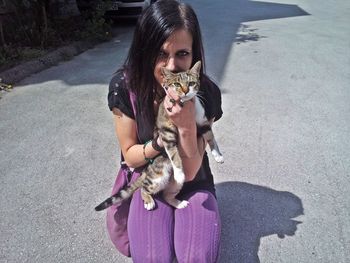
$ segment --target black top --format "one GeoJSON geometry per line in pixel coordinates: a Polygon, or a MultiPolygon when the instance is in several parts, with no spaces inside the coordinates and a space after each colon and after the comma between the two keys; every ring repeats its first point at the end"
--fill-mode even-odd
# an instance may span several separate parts
{"type": "MultiPolygon", "coordinates": [[[[111,111],[115,107],[117,108],[130,118],[135,119],[135,116],[133,110],[124,76],[119,70],[109,83],[108,104],[111,111]]],[[[221,103],[221,94],[220,90],[216,84],[207,78],[205,78],[201,83],[200,92],[203,99],[206,117],[209,119],[215,118],[215,121],[221,118],[222,114],[221,103]]],[[[204,154],[204,155],[202,164],[194,180],[185,183],[180,195],[184,195],[192,191],[199,190],[207,190],[211,192],[215,195],[215,189],[214,187],[213,176],[210,169],[207,153],[204,154]]],[[[146,141],[153,138],[141,138],[146,141]]]]}

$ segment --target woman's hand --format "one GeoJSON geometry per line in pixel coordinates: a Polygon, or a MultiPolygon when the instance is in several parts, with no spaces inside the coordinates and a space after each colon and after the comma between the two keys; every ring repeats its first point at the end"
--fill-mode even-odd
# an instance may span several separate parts
{"type": "Polygon", "coordinates": [[[187,130],[191,130],[195,129],[196,125],[195,116],[195,105],[193,99],[185,102],[181,102],[179,97],[174,90],[168,89],[167,91],[167,95],[164,102],[164,106],[167,113],[170,119],[179,130],[180,131],[187,130]]]}

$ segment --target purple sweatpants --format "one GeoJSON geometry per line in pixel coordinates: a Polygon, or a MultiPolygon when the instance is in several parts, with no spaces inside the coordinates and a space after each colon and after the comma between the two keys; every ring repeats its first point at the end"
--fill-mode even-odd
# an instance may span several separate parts
{"type": "Polygon", "coordinates": [[[160,198],[156,196],[157,209],[150,211],[146,210],[140,195],[140,191],[135,192],[131,202],[128,221],[128,232],[130,243],[130,247],[132,258],[135,263],[159,262],[163,263],[172,262],[175,256],[179,263],[212,262],[217,262],[219,252],[221,225],[217,202],[213,194],[207,191],[194,192],[187,195],[185,199],[189,201],[188,207],[181,209],[175,209],[170,206],[160,198]]]}

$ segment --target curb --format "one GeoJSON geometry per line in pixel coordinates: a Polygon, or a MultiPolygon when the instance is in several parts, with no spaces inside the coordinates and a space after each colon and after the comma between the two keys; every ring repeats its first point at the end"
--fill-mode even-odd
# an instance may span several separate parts
{"type": "Polygon", "coordinates": [[[96,41],[89,42],[83,41],[78,41],[71,44],[57,49],[47,54],[42,57],[34,59],[4,71],[0,72],[0,76],[1,82],[9,84],[14,84],[33,74],[37,73],[52,66],[57,65],[60,61],[68,60],[74,56],[79,54],[95,46],[95,45],[100,42],[96,41]]]}

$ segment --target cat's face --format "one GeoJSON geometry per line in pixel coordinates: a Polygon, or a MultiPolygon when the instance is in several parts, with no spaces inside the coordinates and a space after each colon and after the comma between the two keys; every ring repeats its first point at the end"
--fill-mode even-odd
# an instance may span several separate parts
{"type": "Polygon", "coordinates": [[[201,65],[201,61],[198,61],[193,67],[185,72],[173,73],[165,68],[162,68],[162,73],[164,77],[164,85],[169,88],[175,91],[179,98],[185,101],[192,99],[197,93],[199,89],[199,85],[200,83],[199,78],[201,65]]]}

